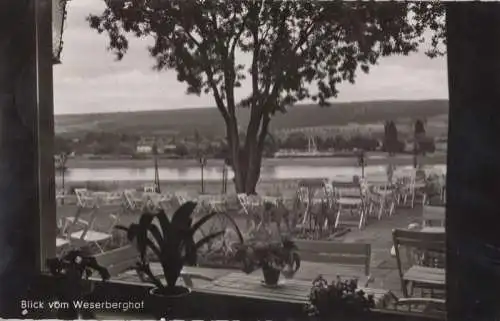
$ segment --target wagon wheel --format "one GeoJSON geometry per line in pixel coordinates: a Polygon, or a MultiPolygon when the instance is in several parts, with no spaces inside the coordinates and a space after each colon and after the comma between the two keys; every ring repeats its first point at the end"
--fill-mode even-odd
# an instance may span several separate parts
{"type": "Polygon", "coordinates": [[[213,211],[205,213],[215,213],[213,217],[198,229],[195,234],[195,241],[198,241],[211,234],[223,231],[225,233],[212,239],[199,250],[199,256],[202,260],[213,264],[228,263],[234,255],[235,244],[242,244],[244,241],[240,230],[235,220],[230,215],[225,212],[218,212],[213,211]]]}

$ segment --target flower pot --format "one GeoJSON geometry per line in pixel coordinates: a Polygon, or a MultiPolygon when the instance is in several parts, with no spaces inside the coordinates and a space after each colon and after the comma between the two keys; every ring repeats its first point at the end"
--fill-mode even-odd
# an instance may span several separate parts
{"type": "Polygon", "coordinates": [[[274,286],[278,285],[278,283],[281,271],[277,269],[269,267],[263,267],[262,269],[264,277],[264,282],[265,284],[270,286],[274,286]]]}
{"type": "Polygon", "coordinates": [[[187,298],[191,292],[189,288],[178,286],[173,287],[159,288],[154,288],[149,291],[149,295],[146,300],[146,308],[156,319],[177,317],[181,317],[185,315],[188,309],[187,306],[187,298]]]}

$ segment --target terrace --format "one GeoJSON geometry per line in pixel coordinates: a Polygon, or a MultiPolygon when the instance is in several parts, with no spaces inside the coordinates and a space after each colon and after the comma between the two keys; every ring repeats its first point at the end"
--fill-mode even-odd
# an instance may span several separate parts
{"type": "MultiPolygon", "coordinates": [[[[432,173],[425,178],[427,183],[417,183],[411,173],[400,171],[399,184],[390,184],[385,176],[371,176],[359,183],[351,182],[352,177],[336,177],[337,181],[325,180],[309,180],[292,183],[278,183],[278,192],[272,190],[262,191],[266,196],[250,198],[244,195],[190,194],[179,192],[158,194],[153,192],[133,191],[96,192],[76,189],[74,195],[58,194],[58,219],[60,227],[58,254],[85,243],[92,245],[97,258],[109,266],[126,264],[131,259],[125,234],[113,231],[115,225],[136,223],[141,212],[149,206],[156,206],[171,214],[181,204],[189,200],[198,201],[197,216],[205,215],[214,210],[231,216],[247,238],[258,236],[257,231],[251,232],[249,226],[257,226],[262,222],[260,232],[270,231],[270,235],[289,234],[295,238],[301,251],[319,241],[340,248],[345,244],[367,244],[370,248],[367,265],[354,266],[341,261],[304,261],[292,281],[286,281],[278,298],[266,292],[266,288],[253,285],[254,280],[260,280],[261,270],[257,270],[246,276],[241,271],[241,266],[233,260],[231,251],[222,249],[230,235],[212,243],[208,252],[206,248],[201,251],[197,267],[186,267],[186,271],[200,277],[183,279],[184,285],[192,288],[194,293],[200,294],[254,296],[268,296],[264,302],[288,301],[302,307],[307,300],[313,280],[320,274],[328,280],[335,280],[337,276],[358,278],[362,280],[372,279],[367,286],[378,295],[379,308],[392,312],[396,311],[395,300],[403,297],[401,281],[396,258],[391,251],[394,229],[406,229],[413,224],[422,225],[424,209],[422,203],[430,203],[428,195],[434,187],[432,202],[441,204],[444,197],[442,186],[434,184],[432,173]],[[357,201],[364,207],[341,210],[342,202],[357,201]],[[229,282],[226,288],[216,287],[219,282],[229,282]],[[291,288],[301,287],[297,293],[287,293],[291,288]],[[92,239],[92,233],[109,237],[92,239]],[[254,287],[252,291],[241,289],[248,282],[247,286],[254,287]],[[73,232],[79,226],[87,232],[73,232]],[[349,216],[345,222],[343,218],[337,219],[341,214],[349,216]],[[328,194],[328,187],[332,188],[332,194],[328,194]],[[266,209],[266,202],[273,207],[266,209]],[[108,257],[114,257],[110,263],[108,257]],[[328,221],[329,214],[333,218],[328,221]]],[[[130,285],[146,286],[129,263],[129,269],[123,268],[112,276],[114,281],[130,285]]],[[[233,227],[224,220],[224,214],[204,231],[227,230],[233,227]]],[[[444,317],[443,313],[436,310],[432,314],[424,304],[411,310],[422,315],[423,309],[435,318],[444,317]]],[[[160,263],[152,263],[154,274],[162,274],[160,263]]],[[[269,243],[273,236],[265,236],[264,240],[269,243]]],[[[444,221],[444,211],[439,220],[444,221]]]]}

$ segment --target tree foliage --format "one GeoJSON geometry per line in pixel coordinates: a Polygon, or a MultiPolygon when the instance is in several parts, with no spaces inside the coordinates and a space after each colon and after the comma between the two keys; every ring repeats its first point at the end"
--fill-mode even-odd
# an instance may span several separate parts
{"type": "Polygon", "coordinates": [[[414,156],[415,154],[414,161],[414,165],[416,165],[416,155],[421,154],[425,156],[427,152],[432,153],[435,151],[435,144],[432,138],[426,136],[426,133],[424,121],[419,119],[415,121],[414,130],[414,156]]]}
{"type": "Polygon", "coordinates": [[[417,50],[424,41],[424,32],[432,31],[431,45],[426,54],[432,57],[442,54],[439,47],[444,41],[443,5],[436,3],[418,3],[376,2],[240,0],[229,1],[191,0],[174,1],[166,0],[105,0],[107,7],[102,14],[88,16],[89,25],[100,33],[106,32],[110,38],[109,47],[120,60],[128,50],[127,34],[137,37],[151,36],[155,43],[148,48],[158,71],[170,69],[176,70],[178,81],[186,83],[188,94],[210,93],[214,97],[217,107],[225,121],[230,157],[237,161],[232,162],[237,192],[253,193],[259,176],[263,146],[272,116],[278,112],[284,112],[288,106],[305,99],[311,99],[324,106],[338,94],[338,85],[345,81],[353,83],[358,72],[367,72],[382,57],[397,54],[406,55],[417,50]],[[247,107],[251,110],[244,140],[238,137],[238,121],[236,111],[237,106],[247,107]],[[237,101],[235,88],[248,85],[250,94],[241,100],[237,101]],[[241,57],[249,57],[248,63],[241,57]]]}
{"type": "Polygon", "coordinates": [[[414,131],[415,137],[419,137],[425,135],[426,131],[425,130],[425,126],[423,121],[419,119],[415,121],[414,131]]]}
{"type": "Polygon", "coordinates": [[[398,132],[396,125],[394,121],[387,121],[384,125],[384,133],[383,150],[387,152],[391,155],[404,151],[404,143],[399,141],[398,132]]]}

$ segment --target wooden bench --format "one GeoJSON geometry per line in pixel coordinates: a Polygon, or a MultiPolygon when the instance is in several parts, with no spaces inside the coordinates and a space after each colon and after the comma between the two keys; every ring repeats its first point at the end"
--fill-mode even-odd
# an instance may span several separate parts
{"type": "MultiPolygon", "coordinates": [[[[137,250],[133,245],[128,245],[123,247],[102,253],[95,256],[98,264],[108,269],[108,271],[112,277],[118,275],[134,268],[139,259],[139,255],[137,250]]],[[[181,273],[181,277],[187,287],[193,288],[193,279],[199,279],[209,281],[213,281],[213,278],[209,277],[197,272],[195,267],[185,267],[181,273]]]]}

